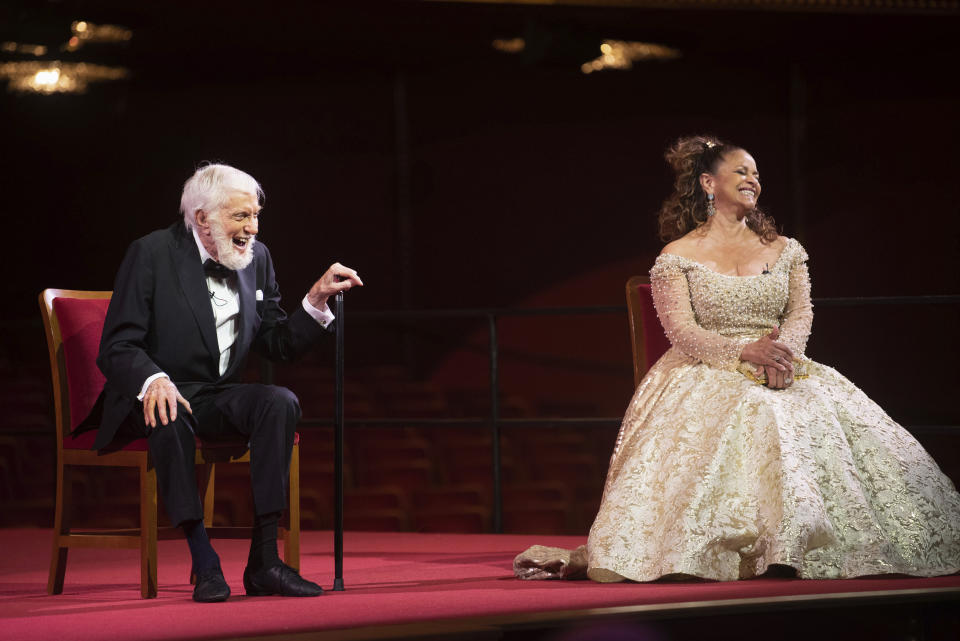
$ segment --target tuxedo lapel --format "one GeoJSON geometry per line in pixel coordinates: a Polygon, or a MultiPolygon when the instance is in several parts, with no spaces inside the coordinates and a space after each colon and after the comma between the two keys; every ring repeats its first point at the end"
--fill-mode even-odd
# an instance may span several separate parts
{"type": "MultiPolygon", "coordinates": [[[[237,363],[242,362],[252,342],[254,330],[254,320],[256,312],[256,261],[247,267],[237,272],[240,311],[239,316],[239,328],[237,339],[234,344],[229,370],[233,369],[237,363]]],[[[233,371],[228,371],[227,376],[231,375],[233,371]]]]}
{"type": "Polygon", "coordinates": [[[202,339],[215,363],[219,360],[219,351],[214,318],[205,276],[196,244],[188,231],[177,235],[171,249],[172,256],[181,288],[188,301],[201,334],[202,339]]]}

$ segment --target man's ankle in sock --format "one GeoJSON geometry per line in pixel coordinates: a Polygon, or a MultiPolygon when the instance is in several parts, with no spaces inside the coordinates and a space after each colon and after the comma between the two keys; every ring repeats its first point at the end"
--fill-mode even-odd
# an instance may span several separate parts
{"type": "Polygon", "coordinates": [[[219,566],[220,560],[209,540],[202,520],[184,521],[181,525],[184,532],[191,554],[193,571],[197,573],[219,566]]]}
{"type": "Polygon", "coordinates": [[[264,567],[279,565],[281,561],[278,554],[277,543],[279,524],[281,513],[277,512],[256,516],[252,530],[250,551],[247,566],[254,571],[264,567]]]}

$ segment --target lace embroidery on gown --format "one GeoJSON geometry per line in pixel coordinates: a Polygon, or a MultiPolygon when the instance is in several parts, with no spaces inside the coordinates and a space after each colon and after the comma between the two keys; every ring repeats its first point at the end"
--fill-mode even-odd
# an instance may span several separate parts
{"type": "Polygon", "coordinates": [[[650,274],[654,303],[672,347],[652,367],[638,387],[626,413],[611,458],[601,506],[589,534],[584,567],[568,567],[581,558],[547,548],[521,553],[515,562],[518,577],[556,578],[586,574],[595,581],[648,581],[675,574],[730,581],[762,574],[772,563],[792,566],[801,578],[840,578],[891,573],[930,576],[960,572],[960,495],[917,441],[853,384],[830,367],[811,361],[803,355],[813,319],[806,251],[790,238],[769,274],[741,277],[721,275],[694,261],[670,253],[659,256],[650,274]],[[784,391],[758,385],[739,371],[742,346],[766,334],[779,325],[781,340],[790,346],[807,376],[784,391]]]}

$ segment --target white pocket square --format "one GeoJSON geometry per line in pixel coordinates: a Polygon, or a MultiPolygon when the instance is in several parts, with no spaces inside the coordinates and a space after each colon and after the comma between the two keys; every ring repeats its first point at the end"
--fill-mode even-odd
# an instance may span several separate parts
{"type": "Polygon", "coordinates": [[[256,301],[261,301],[264,299],[263,292],[262,290],[258,289],[257,289],[255,293],[255,297],[256,301]]]}

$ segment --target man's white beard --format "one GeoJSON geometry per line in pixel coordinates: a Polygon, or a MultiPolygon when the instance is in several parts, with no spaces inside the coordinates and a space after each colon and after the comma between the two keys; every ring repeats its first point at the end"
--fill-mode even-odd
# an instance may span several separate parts
{"type": "Polygon", "coordinates": [[[254,253],[255,237],[251,237],[248,241],[243,254],[235,247],[230,236],[225,231],[219,220],[212,217],[210,221],[211,236],[214,241],[218,255],[217,262],[232,270],[239,271],[245,268],[253,261],[254,253]]]}

